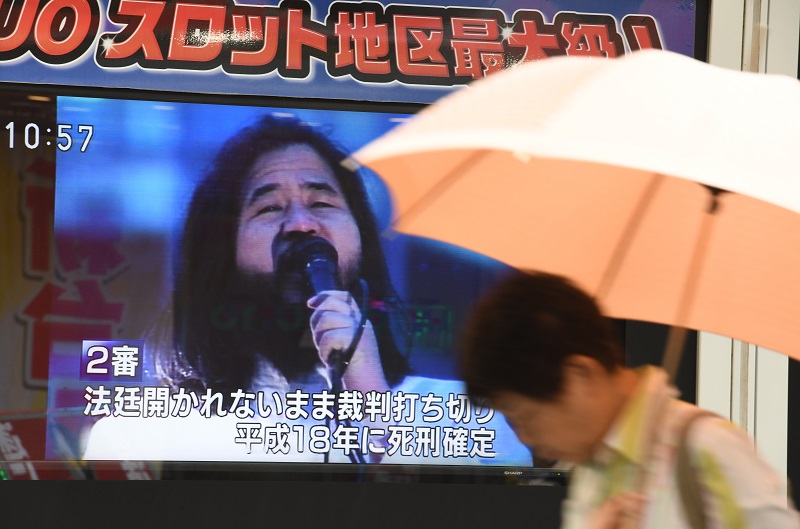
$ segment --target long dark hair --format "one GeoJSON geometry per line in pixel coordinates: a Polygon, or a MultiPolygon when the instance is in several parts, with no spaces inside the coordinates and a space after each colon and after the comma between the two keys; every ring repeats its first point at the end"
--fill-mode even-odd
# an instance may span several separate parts
{"type": "MultiPolygon", "coordinates": [[[[173,328],[171,345],[160,349],[157,368],[164,379],[173,386],[196,390],[211,388],[224,394],[248,387],[252,380],[257,354],[238,338],[246,328],[221,329],[220,318],[227,327],[243,324],[224,315],[226,305],[230,307],[230,293],[242,287],[237,285],[236,242],[243,190],[256,159],[265,153],[296,144],[304,144],[313,148],[330,166],[341,188],[360,232],[362,254],[360,272],[369,287],[372,310],[368,314],[375,330],[384,372],[390,385],[395,385],[409,373],[408,362],[397,341],[409,341],[398,297],[391,283],[381,244],[377,225],[361,176],[343,165],[348,155],[318,129],[294,119],[265,116],[251,126],[244,128],[226,142],[217,154],[204,178],[195,190],[186,219],[176,262],[172,311],[173,328]]],[[[307,327],[307,317],[302,323],[307,327]]]]}

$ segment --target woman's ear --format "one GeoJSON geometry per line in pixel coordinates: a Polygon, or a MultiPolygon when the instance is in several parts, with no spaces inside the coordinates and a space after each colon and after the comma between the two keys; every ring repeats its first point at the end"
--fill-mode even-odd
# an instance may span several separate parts
{"type": "Polygon", "coordinates": [[[601,375],[606,374],[605,368],[596,359],[583,355],[575,354],[566,358],[564,366],[565,383],[576,383],[584,386],[596,382],[601,375]]]}

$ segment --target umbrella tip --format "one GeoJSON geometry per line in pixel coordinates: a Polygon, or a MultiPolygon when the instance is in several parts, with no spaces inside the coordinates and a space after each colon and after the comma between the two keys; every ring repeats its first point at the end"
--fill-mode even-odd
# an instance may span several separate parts
{"type": "Polygon", "coordinates": [[[352,157],[348,156],[339,163],[346,169],[352,172],[358,171],[361,167],[359,163],[352,157]]]}

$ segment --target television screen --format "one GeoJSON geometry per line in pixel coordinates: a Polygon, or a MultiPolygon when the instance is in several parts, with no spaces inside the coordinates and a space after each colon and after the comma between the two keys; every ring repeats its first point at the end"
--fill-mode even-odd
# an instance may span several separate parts
{"type": "Polygon", "coordinates": [[[17,454],[4,453],[6,474],[56,470],[78,477],[115,469],[128,476],[157,477],[173,472],[259,471],[274,477],[324,474],[361,480],[390,474],[423,476],[429,481],[458,479],[505,482],[554,478],[563,475],[520,444],[500,414],[468,398],[458,374],[454,353],[472,302],[510,270],[500,262],[454,247],[392,231],[392,198],[379,176],[355,164],[347,155],[407,119],[417,110],[413,105],[176,95],[165,93],[65,89],[47,94],[9,86],[3,103],[3,246],[7,251],[2,323],[8,381],[24,388],[2,392],[0,423],[17,454]],[[23,440],[23,410],[38,423],[38,433],[23,440]]]}

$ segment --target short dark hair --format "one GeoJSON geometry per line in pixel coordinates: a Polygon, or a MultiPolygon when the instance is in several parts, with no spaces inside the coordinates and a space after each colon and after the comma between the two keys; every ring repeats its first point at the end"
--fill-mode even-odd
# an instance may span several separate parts
{"type": "Polygon", "coordinates": [[[611,372],[624,364],[624,356],[611,321],[603,315],[596,301],[566,278],[552,274],[518,272],[507,278],[476,304],[464,335],[461,349],[461,367],[468,392],[472,398],[490,398],[501,391],[511,391],[537,400],[548,401],[555,400],[562,391],[564,363],[567,357],[578,354],[593,358],[611,372]]]}
{"type": "Polygon", "coordinates": [[[385,374],[390,384],[398,383],[409,371],[407,359],[397,342],[407,338],[397,334],[404,326],[398,297],[391,283],[381,244],[379,231],[361,175],[343,164],[349,154],[333,142],[324,131],[295,119],[267,115],[240,131],[224,143],[194,193],[185,222],[175,267],[175,289],[173,295],[173,324],[172,341],[166,353],[162,351],[158,367],[164,379],[174,386],[194,389],[208,387],[225,392],[248,387],[256,361],[255,353],[230,341],[230,333],[223,335],[209,323],[209,316],[223,304],[237,273],[236,248],[239,217],[243,202],[243,193],[253,165],[261,155],[293,145],[309,145],[328,163],[338,182],[359,230],[362,248],[360,274],[369,286],[371,304],[384,309],[370,313],[385,374]]]}

